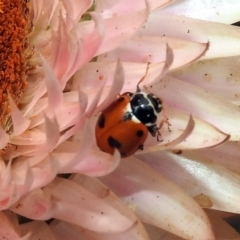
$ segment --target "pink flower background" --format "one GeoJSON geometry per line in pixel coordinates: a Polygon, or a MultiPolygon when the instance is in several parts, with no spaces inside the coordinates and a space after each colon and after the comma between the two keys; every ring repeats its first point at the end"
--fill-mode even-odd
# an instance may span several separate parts
{"type": "Polygon", "coordinates": [[[226,1],[199,1],[141,0],[99,0],[94,2],[89,0],[30,0],[31,15],[34,28],[29,37],[31,45],[35,50],[30,62],[37,66],[27,77],[28,85],[19,107],[10,99],[11,115],[14,127],[14,134],[8,135],[2,127],[0,131],[0,145],[2,149],[9,143],[18,146],[13,153],[2,157],[0,168],[0,235],[2,239],[37,239],[60,240],[94,239],[169,240],[186,239],[201,240],[226,239],[240,239],[239,235],[223,218],[240,212],[239,202],[240,194],[240,150],[239,146],[240,132],[240,98],[239,63],[240,47],[239,43],[240,33],[239,27],[229,25],[239,20],[240,3],[236,0],[226,1]],[[159,121],[166,115],[171,123],[170,132],[165,124],[161,130],[162,142],[158,143],[151,135],[147,140],[145,149],[126,159],[121,159],[117,151],[112,156],[99,150],[95,143],[94,128],[99,113],[115,100],[118,94],[127,91],[135,91],[137,83],[145,73],[148,61],[151,63],[147,77],[141,87],[146,86],[146,90],[157,95],[163,101],[164,113],[159,114],[159,121]],[[19,215],[32,220],[26,223],[19,220],[19,215]],[[64,174],[73,174],[67,179],[64,174]]]}

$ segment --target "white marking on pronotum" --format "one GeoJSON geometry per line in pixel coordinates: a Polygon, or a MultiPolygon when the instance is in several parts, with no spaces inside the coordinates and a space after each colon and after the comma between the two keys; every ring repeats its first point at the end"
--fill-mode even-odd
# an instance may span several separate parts
{"type": "Polygon", "coordinates": [[[131,105],[129,102],[124,110],[124,112],[130,112],[132,116],[132,119],[130,119],[136,123],[141,123],[141,121],[134,115],[132,111],[131,105]]]}

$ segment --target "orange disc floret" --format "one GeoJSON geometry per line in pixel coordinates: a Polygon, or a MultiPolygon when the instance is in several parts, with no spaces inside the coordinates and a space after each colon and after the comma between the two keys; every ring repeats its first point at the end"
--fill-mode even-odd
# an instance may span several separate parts
{"type": "Polygon", "coordinates": [[[26,51],[29,44],[28,43],[29,25],[30,27],[29,18],[29,12],[27,2],[26,0],[1,0],[0,3],[0,70],[0,110],[1,108],[0,122],[3,127],[6,128],[6,122],[10,123],[9,122],[8,111],[8,101],[7,97],[9,92],[16,104],[18,104],[27,85],[26,79],[26,75],[28,67],[26,60],[26,51]]]}
{"type": "MultiPolygon", "coordinates": [[[[8,100],[9,93],[17,105],[18,105],[27,85],[27,81],[26,81],[28,70],[30,67],[27,61],[29,57],[28,40],[29,32],[31,29],[31,23],[29,15],[28,0],[0,0],[0,124],[8,134],[11,134],[13,129],[10,115],[11,111],[8,100]]],[[[15,145],[9,144],[3,149],[0,149],[0,155],[2,156],[15,149],[15,145]]]]}

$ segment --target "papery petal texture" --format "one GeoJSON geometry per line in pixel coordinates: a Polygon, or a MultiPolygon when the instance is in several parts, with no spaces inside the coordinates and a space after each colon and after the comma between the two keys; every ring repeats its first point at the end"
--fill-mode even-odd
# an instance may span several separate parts
{"type": "Polygon", "coordinates": [[[108,197],[109,195],[109,191],[105,191],[105,196],[95,196],[87,190],[75,183],[64,179],[57,178],[51,183],[44,187],[42,191],[40,190],[35,191],[26,196],[12,207],[12,211],[33,219],[46,220],[53,217],[76,224],[80,225],[88,229],[99,232],[117,232],[126,230],[132,226],[137,220],[127,211],[123,212],[121,207],[109,201],[108,197]]]}
{"type": "Polygon", "coordinates": [[[213,163],[206,158],[202,158],[196,154],[196,158],[191,152],[185,151],[181,154],[167,153],[161,153],[161,164],[159,161],[159,157],[156,153],[145,156],[140,156],[144,161],[169,179],[170,179],[186,191],[190,196],[195,197],[197,202],[203,207],[215,209],[223,211],[234,212],[239,212],[238,200],[239,198],[239,188],[240,180],[239,176],[220,165],[213,163]],[[176,174],[181,171],[181,175],[176,174]]]}
{"type": "Polygon", "coordinates": [[[238,41],[240,34],[239,28],[235,26],[231,26],[219,23],[205,21],[193,19],[182,16],[160,14],[156,13],[151,14],[147,22],[138,33],[139,36],[163,36],[185,40],[205,43],[209,42],[210,44],[209,49],[206,54],[204,58],[213,58],[222,57],[235,56],[239,55],[240,49],[238,41]]]}
{"type": "Polygon", "coordinates": [[[182,15],[191,18],[199,19],[204,20],[229,24],[235,23],[235,22],[239,21],[239,14],[240,4],[238,0],[234,0],[224,1],[220,0],[208,1],[204,1],[186,0],[180,1],[182,0],[175,0],[174,3],[161,10],[159,13],[169,14],[176,15],[182,15]]]}
{"type": "Polygon", "coordinates": [[[121,165],[111,174],[100,179],[119,196],[123,199],[126,203],[136,214],[141,220],[148,223],[162,228],[187,239],[214,239],[210,224],[201,208],[192,199],[187,197],[179,188],[140,161],[131,157],[122,161],[121,165]],[[177,212],[175,215],[175,209],[177,212]]]}

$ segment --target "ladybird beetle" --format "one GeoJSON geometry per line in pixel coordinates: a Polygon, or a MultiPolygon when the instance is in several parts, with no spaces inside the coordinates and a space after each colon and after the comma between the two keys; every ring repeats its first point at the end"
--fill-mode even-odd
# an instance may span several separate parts
{"type": "Polygon", "coordinates": [[[137,90],[135,93],[127,92],[121,95],[108,107],[101,113],[98,119],[95,130],[96,141],[99,148],[104,152],[113,154],[115,148],[119,151],[122,158],[128,157],[133,154],[138,150],[143,150],[144,144],[149,132],[155,138],[159,130],[156,124],[157,118],[162,109],[161,100],[157,96],[141,91],[138,85],[145,77],[137,84],[137,90]]]}

